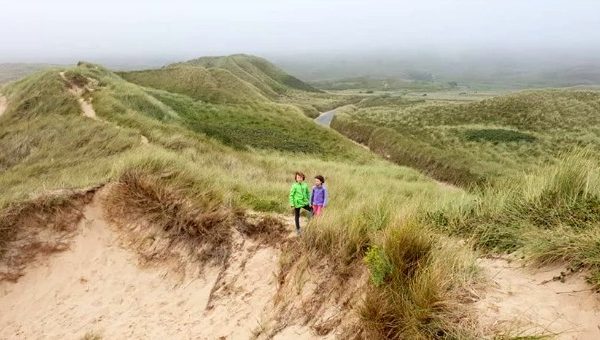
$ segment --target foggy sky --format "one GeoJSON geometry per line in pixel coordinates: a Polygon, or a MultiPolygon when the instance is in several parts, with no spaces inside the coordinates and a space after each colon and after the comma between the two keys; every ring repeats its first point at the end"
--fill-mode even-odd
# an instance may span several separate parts
{"type": "Polygon", "coordinates": [[[146,62],[188,59],[204,55],[247,53],[267,56],[321,53],[425,50],[455,52],[470,50],[526,50],[555,49],[586,51],[600,46],[600,1],[586,0],[457,0],[453,1],[321,0],[214,0],[210,1],[168,0],[70,1],[0,0],[0,62],[72,62],[82,59],[88,60],[133,59],[146,62]]]}

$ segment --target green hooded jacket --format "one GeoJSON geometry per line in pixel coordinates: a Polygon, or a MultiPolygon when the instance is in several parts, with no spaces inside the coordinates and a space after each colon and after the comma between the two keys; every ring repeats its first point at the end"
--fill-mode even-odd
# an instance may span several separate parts
{"type": "Polygon", "coordinates": [[[309,204],[310,195],[308,185],[304,182],[300,183],[296,182],[292,185],[289,196],[289,201],[290,205],[296,208],[300,208],[305,206],[309,204]]]}

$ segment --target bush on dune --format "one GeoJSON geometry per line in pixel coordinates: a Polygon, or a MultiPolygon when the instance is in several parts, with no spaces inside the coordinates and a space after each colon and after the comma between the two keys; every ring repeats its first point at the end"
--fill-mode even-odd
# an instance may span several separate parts
{"type": "Polygon", "coordinates": [[[370,282],[366,289],[364,300],[360,303],[359,312],[365,337],[398,339],[409,338],[456,338],[474,336],[477,332],[474,324],[465,322],[470,312],[469,307],[462,304],[469,293],[469,287],[475,280],[474,259],[469,252],[455,242],[435,233],[425,224],[416,219],[414,207],[405,207],[399,210],[389,201],[366,198],[358,205],[353,205],[345,212],[332,211],[312,221],[305,230],[302,241],[305,248],[325,255],[333,261],[336,272],[346,273],[345,269],[358,262],[363,262],[370,271],[370,282]]]}
{"type": "Polygon", "coordinates": [[[405,339],[460,338],[472,336],[476,334],[473,324],[465,323],[469,310],[458,306],[468,291],[468,287],[472,282],[474,271],[474,262],[466,253],[451,245],[426,229],[416,221],[402,221],[397,225],[390,226],[383,234],[380,246],[373,246],[367,255],[366,260],[374,282],[367,290],[364,303],[360,309],[360,314],[369,337],[392,339],[405,339]]]}

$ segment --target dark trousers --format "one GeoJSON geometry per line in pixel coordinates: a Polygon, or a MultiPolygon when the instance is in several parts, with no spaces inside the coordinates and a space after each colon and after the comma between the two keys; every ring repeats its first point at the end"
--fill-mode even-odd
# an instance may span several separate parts
{"type": "Polygon", "coordinates": [[[296,230],[300,230],[300,215],[301,209],[305,209],[306,210],[312,215],[312,208],[310,205],[306,205],[306,206],[299,208],[294,208],[294,214],[296,230]]]}

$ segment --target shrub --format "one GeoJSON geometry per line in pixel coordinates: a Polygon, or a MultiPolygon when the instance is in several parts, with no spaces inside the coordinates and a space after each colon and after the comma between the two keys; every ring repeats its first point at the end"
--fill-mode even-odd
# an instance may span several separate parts
{"type": "Polygon", "coordinates": [[[431,234],[423,225],[411,220],[396,225],[386,230],[383,236],[382,246],[375,246],[370,249],[365,260],[369,265],[373,285],[368,289],[364,303],[360,309],[361,318],[368,334],[368,338],[389,339],[412,339],[459,338],[473,336],[472,330],[457,322],[467,311],[459,306],[461,292],[467,284],[461,278],[468,277],[469,267],[473,264],[466,258],[461,256],[461,252],[445,243],[442,239],[431,234]]]}
{"type": "Polygon", "coordinates": [[[386,256],[381,247],[377,246],[371,246],[367,252],[364,260],[368,267],[370,271],[371,275],[371,280],[374,285],[378,287],[382,285],[392,272],[392,266],[386,256]]]}

